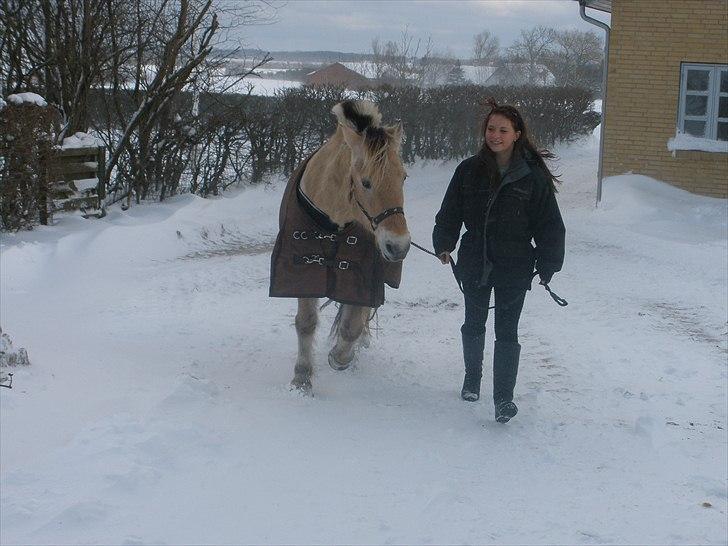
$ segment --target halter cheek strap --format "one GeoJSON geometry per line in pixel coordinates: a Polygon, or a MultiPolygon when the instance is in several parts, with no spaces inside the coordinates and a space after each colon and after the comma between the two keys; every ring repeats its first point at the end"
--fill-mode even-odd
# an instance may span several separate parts
{"type": "Polygon", "coordinates": [[[357,204],[362,212],[369,221],[373,231],[377,229],[378,225],[383,222],[387,218],[395,214],[400,214],[404,215],[403,207],[395,207],[389,208],[377,215],[373,217],[369,214],[354,193],[354,181],[352,176],[351,181],[352,195],[357,204]]]}
{"type": "Polygon", "coordinates": [[[359,207],[370,222],[373,230],[376,230],[379,224],[389,217],[395,214],[400,214],[404,215],[404,211],[402,207],[393,207],[385,210],[377,216],[373,217],[366,211],[357,198],[356,201],[359,207]]]}

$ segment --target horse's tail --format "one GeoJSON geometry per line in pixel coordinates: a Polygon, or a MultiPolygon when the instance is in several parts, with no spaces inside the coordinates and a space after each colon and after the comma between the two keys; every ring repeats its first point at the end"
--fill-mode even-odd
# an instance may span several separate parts
{"type": "Polygon", "coordinates": [[[343,307],[342,305],[338,305],[338,311],[332,324],[329,336],[333,340],[338,334],[342,317],[343,307]]]}
{"type": "MultiPolygon", "coordinates": [[[[332,324],[329,336],[332,339],[336,339],[340,330],[343,313],[344,306],[339,304],[337,314],[332,324]]],[[[360,339],[367,339],[371,337],[370,323],[376,314],[376,308],[372,314],[368,315],[367,319],[364,324],[364,328],[360,337],[360,339]]]]}

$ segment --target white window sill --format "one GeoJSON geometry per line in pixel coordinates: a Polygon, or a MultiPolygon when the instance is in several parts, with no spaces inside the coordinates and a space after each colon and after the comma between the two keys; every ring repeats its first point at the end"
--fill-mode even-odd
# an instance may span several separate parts
{"type": "Polygon", "coordinates": [[[675,154],[676,151],[683,150],[702,151],[716,153],[728,153],[728,141],[724,141],[702,138],[678,132],[675,136],[669,139],[667,143],[667,149],[675,154]]]}

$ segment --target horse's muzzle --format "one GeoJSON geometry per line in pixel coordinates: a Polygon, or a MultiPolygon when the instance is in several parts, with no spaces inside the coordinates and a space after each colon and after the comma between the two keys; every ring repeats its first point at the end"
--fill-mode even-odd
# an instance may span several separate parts
{"type": "Polygon", "coordinates": [[[382,254],[385,260],[392,262],[400,262],[405,258],[410,248],[410,238],[408,234],[406,237],[398,237],[385,242],[382,249],[382,254]]]}

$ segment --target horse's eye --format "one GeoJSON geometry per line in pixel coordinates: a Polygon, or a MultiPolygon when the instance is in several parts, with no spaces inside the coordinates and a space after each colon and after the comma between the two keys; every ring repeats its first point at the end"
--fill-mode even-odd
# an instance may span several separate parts
{"type": "Polygon", "coordinates": [[[366,189],[371,189],[372,183],[371,185],[371,181],[367,178],[363,178],[361,182],[363,187],[366,189]]]}

